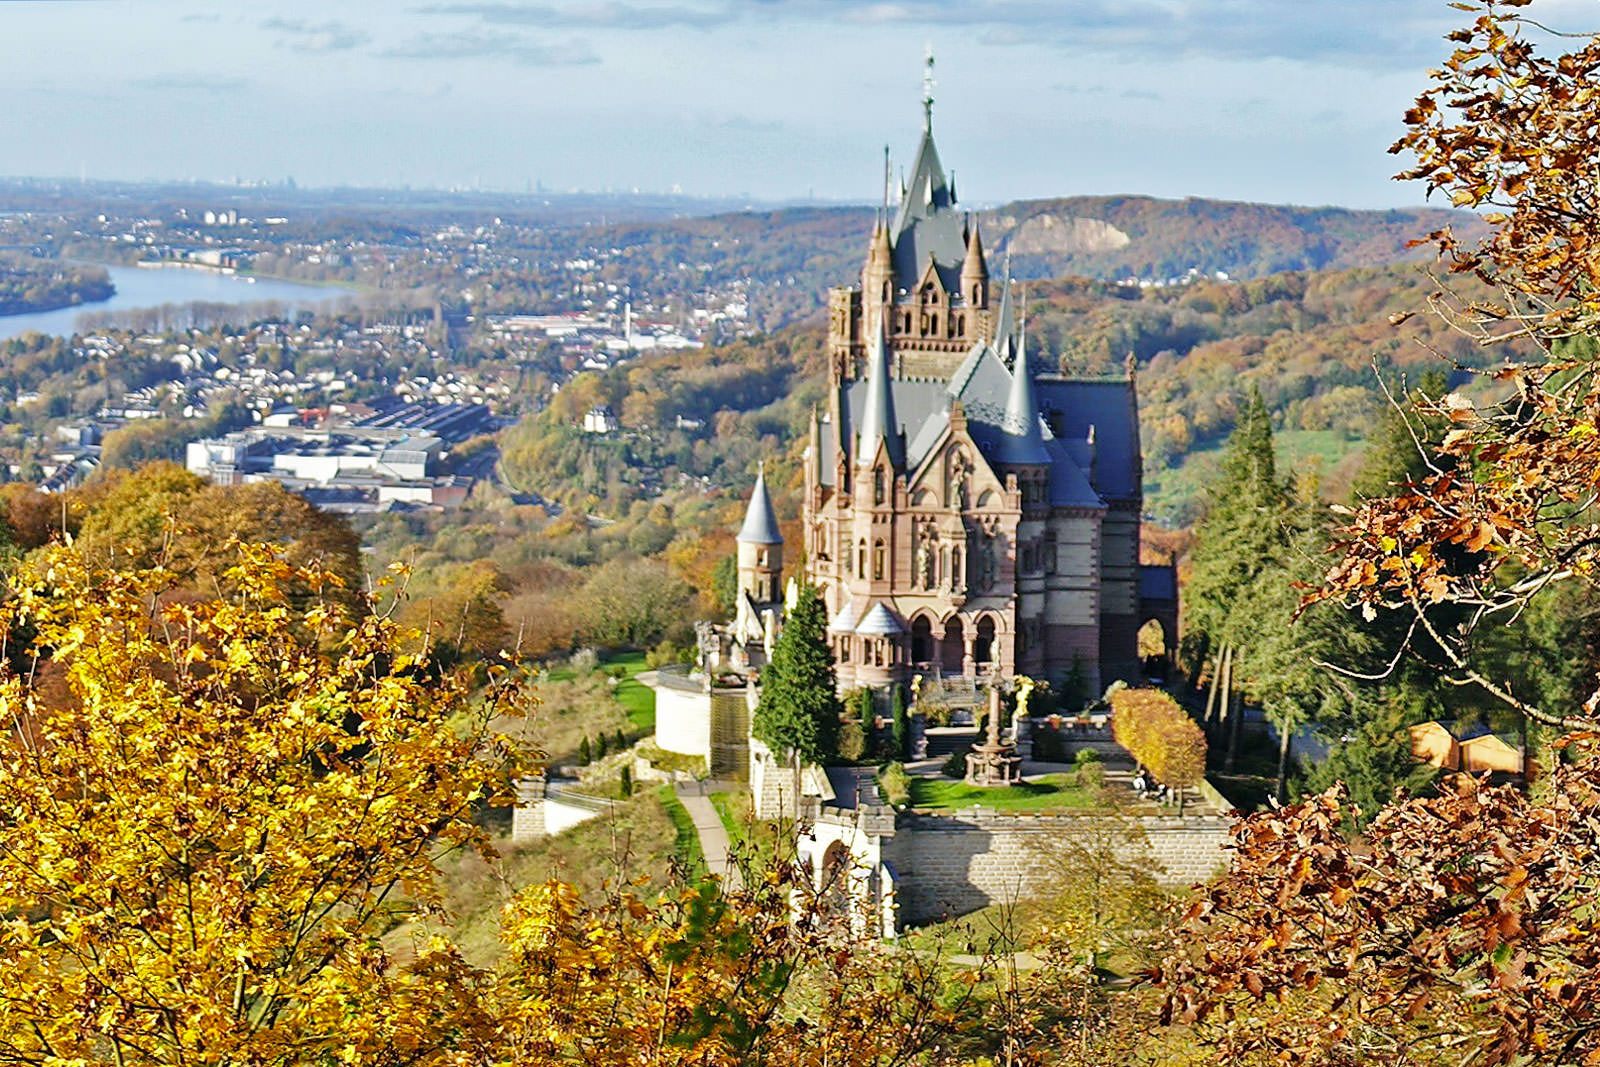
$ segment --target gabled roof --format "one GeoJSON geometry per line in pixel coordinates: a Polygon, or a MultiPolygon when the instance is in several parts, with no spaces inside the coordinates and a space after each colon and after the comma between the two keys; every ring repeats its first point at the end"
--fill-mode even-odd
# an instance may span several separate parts
{"type": "Polygon", "coordinates": [[[748,505],[744,522],[737,537],[737,542],[757,544],[781,544],[782,540],[775,514],[764,480],[764,468],[759,473],[748,505]]]}

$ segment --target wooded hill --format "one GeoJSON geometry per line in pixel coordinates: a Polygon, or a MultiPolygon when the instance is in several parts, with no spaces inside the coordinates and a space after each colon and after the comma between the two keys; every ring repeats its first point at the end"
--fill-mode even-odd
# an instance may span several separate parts
{"type": "MultiPolygon", "coordinates": [[[[1001,271],[1008,250],[1018,277],[1041,278],[1072,275],[1103,280],[1176,278],[1192,270],[1211,276],[1223,271],[1232,279],[1249,279],[1285,271],[1389,265],[1426,258],[1427,253],[1406,246],[1449,222],[1466,237],[1479,237],[1484,224],[1469,213],[1436,209],[1358,210],[1267,205],[1192,198],[1178,201],[1130,195],[1018,201],[978,215],[992,271],[1001,271]]],[[[708,280],[746,279],[777,289],[762,294],[772,306],[760,308],[763,323],[788,323],[821,306],[827,287],[847,282],[859,272],[874,212],[862,207],[801,207],[589,228],[580,243],[620,250],[631,269],[651,265],[665,272],[680,263],[704,267],[708,280]]]]}
{"type": "MultiPolygon", "coordinates": [[[[1028,290],[1030,348],[1036,371],[1093,376],[1124,374],[1126,356],[1134,356],[1139,382],[1148,510],[1162,523],[1185,526],[1197,513],[1199,489],[1252,387],[1261,389],[1288,466],[1315,473],[1330,495],[1344,492],[1369,432],[1387,405],[1379,379],[1416,381],[1425,370],[1484,365],[1489,357],[1429,314],[1391,321],[1424,307],[1435,283],[1421,267],[1406,266],[1279,274],[1243,282],[1201,282],[1157,289],[1073,279],[1034,283],[1028,290]]],[[[708,487],[740,491],[751,479],[757,458],[772,462],[799,454],[808,404],[822,400],[821,326],[813,320],[752,341],[695,351],[644,356],[604,374],[582,376],[565,388],[546,412],[507,434],[504,466],[517,485],[584,509],[623,515],[633,501],[693,478],[708,487]],[[605,437],[581,433],[575,426],[596,403],[613,407],[624,432],[605,437]],[[703,423],[685,428],[679,417],[703,423]]]]}

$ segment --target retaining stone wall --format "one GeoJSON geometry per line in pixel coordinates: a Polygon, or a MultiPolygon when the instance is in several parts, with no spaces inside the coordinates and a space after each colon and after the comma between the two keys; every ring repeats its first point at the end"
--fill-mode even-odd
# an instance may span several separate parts
{"type": "MultiPolygon", "coordinates": [[[[1112,832],[1103,814],[1005,814],[979,809],[944,814],[912,813],[900,815],[894,836],[883,841],[883,856],[897,874],[900,921],[904,924],[920,924],[974,911],[982,907],[1048,892],[1052,888],[1046,856],[1065,839],[1112,832]]],[[[1221,847],[1228,839],[1231,821],[1220,816],[1138,816],[1150,855],[1161,869],[1155,873],[1162,884],[1179,889],[1210,878],[1223,867],[1227,858],[1221,847]]]]}

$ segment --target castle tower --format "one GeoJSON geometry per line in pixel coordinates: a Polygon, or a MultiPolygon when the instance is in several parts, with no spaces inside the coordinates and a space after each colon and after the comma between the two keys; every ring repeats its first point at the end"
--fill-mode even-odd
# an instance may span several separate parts
{"type": "Polygon", "coordinates": [[[737,574],[740,599],[748,598],[757,606],[776,604],[782,600],[781,577],[783,565],[783,542],[770,497],[765,484],[763,468],[759,473],[747,510],[744,522],[737,536],[737,574]]]}
{"type": "MultiPolygon", "coordinates": [[[[1138,550],[1142,489],[1136,396],[1132,379],[1068,379],[1055,372],[1049,352],[1029,353],[1022,288],[989,267],[978,220],[957,207],[955,187],[933,142],[931,78],[924,95],[920,141],[896,206],[885,205],[873,225],[857,283],[830,291],[828,398],[809,428],[802,513],[806,575],[828,605],[829,637],[841,686],[909,685],[917,677],[983,683],[1024,674],[1094,694],[1113,677],[1137,677],[1137,629],[1142,620],[1138,550]]],[[[741,582],[759,584],[744,560],[756,549],[741,540],[741,582]]]]}

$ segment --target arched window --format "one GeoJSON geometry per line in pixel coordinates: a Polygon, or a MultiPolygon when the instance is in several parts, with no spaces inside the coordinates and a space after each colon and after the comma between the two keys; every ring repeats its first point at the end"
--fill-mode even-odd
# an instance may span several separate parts
{"type": "Polygon", "coordinates": [[[850,638],[847,636],[840,636],[837,641],[837,656],[839,663],[846,664],[850,663],[850,638]]]}
{"type": "Polygon", "coordinates": [[[950,576],[952,590],[958,590],[964,588],[963,552],[959,547],[952,550],[950,576]]]}
{"type": "Polygon", "coordinates": [[[874,489],[873,493],[875,505],[882,505],[886,498],[886,484],[885,471],[880,467],[874,468],[873,481],[874,489]]]}
{"type": "Polygon", "coordinates": [[[930,323],[929,332],[936,335],[939,330],[939,317],[936,313],[930,316],[930,323]]]}
{"type": "Polygon", "coordinates": [[[974,643],[974,660],[979,664],[986,664],[991,661],[993,649],[995,632],[995,624],[993,618],[985,615],[979,622],[974,643]]]}
{"type": "Polygon", "coordinates": [[[880,539],[875,541],[873,559],[873,579],[881,581],[885,578],[886,560],[885,543],[880,539]]]}
{"type": "Polygon", "coordinates": [[[981,286],[974,282],[971,295],[971,303],[975,306],[981,305],[981,286]]]}
{"type": "Polygon", "coordinates": [[[861,577],[865,578],[867,574],[867,543],[864,538],[859,540],[858,544],[857,567],[857,572],[861,577]]]}
{"type": "Polygon", "coordinates": [[[1056,574],[1057,562],[1057,535],[1055,530],[1046,530],[1044,537],[1044,569],[1047,574],[1056,574]]]}

